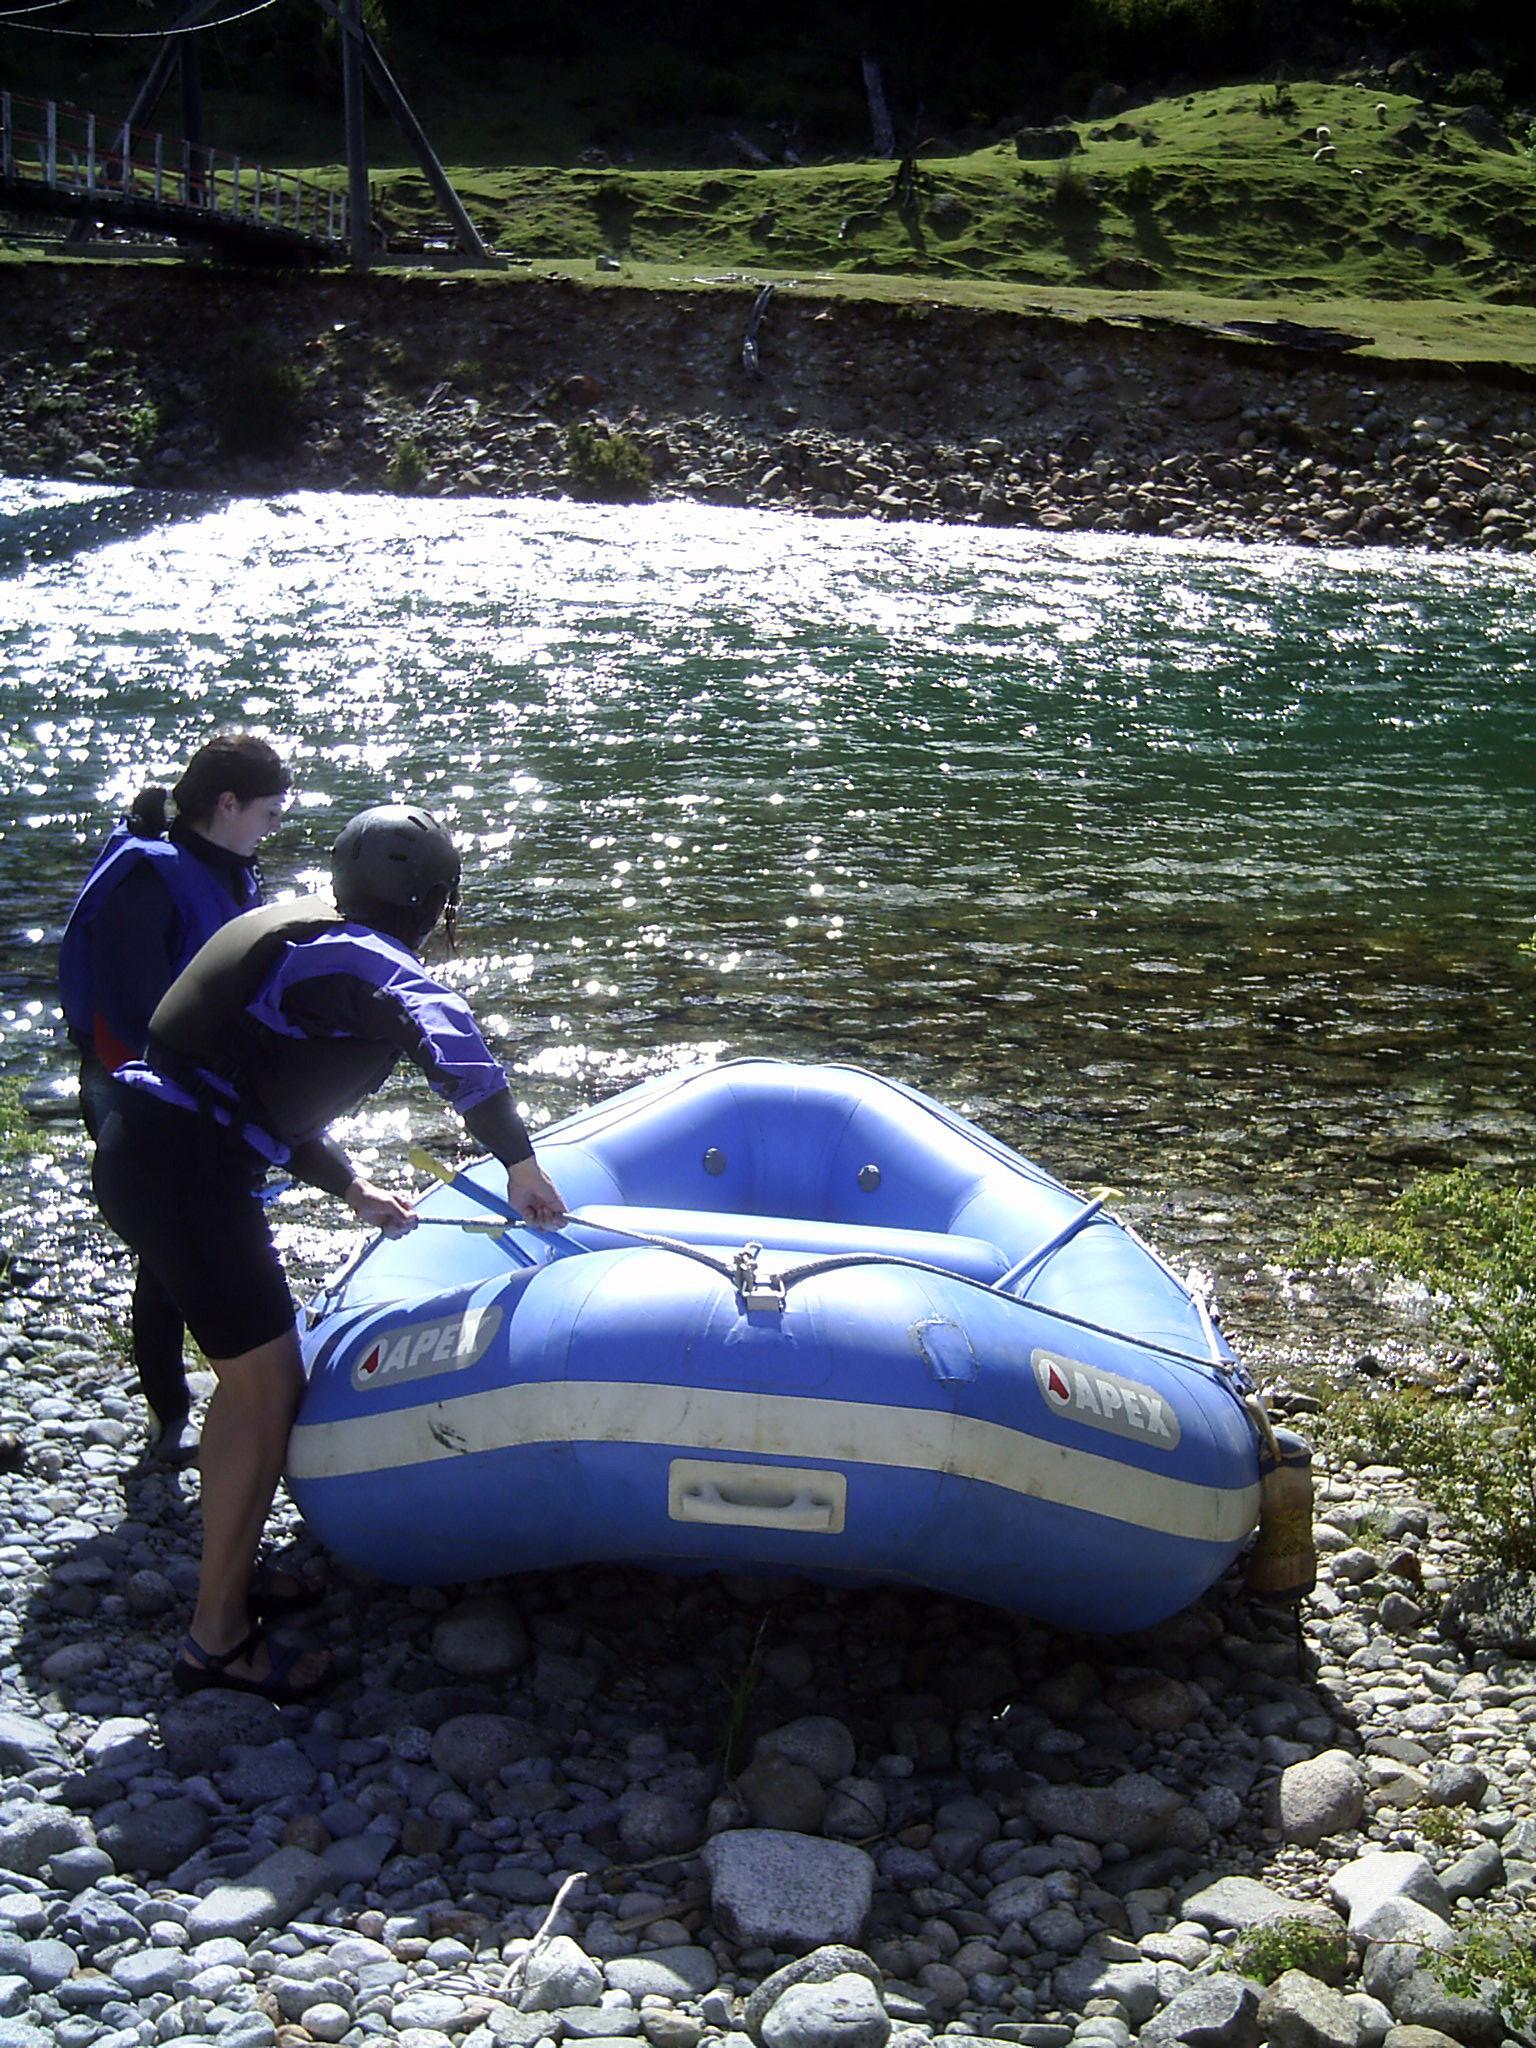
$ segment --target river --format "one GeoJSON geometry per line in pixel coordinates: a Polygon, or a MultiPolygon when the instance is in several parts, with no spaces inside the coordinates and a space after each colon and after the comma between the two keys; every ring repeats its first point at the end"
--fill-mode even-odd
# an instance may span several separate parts
{"type": "MultiPolygon", "coordinates": [[[[263,857],[270,890],[315,881],[339,823],[367,802],[409,796],[450,821],[467,855],[466,917],[451,977],[474,1001],[536,1125],[660,1068],[750,1051],[858,1061],[940,1095],[1077,1185],[1104,1185],[1173,1252],[1199,1254],[1232,1286],[1287,1251],[1316,1207],[1370,1207],[1417,1170],[1470,1161],[1528,1168],[1536,1151],[1536,955],[1536,570],[1521,559],[1223,546],[795,517],[675,504],[621,510],[529,501],[423,501],[327,495],[223,503],[0,481],[0,931],[0,1073],[67,1076],[52,995],[53,947],[89,853],[141,781],[166,778],[218,723],[257,727],[294,761],[298,802],[263,857]]],[[[399,1081],[353,1133],[389,1166],[408,1127],[447,1128],[420,1086],[399,1081]]]]}

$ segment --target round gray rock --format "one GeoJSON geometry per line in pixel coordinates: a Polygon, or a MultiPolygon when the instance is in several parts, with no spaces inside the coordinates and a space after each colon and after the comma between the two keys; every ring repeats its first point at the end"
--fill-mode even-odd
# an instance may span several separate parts
{"type": "Polygon", "coordinates": [[[885,2048],[892,2026],[875,1985],[863,1974],[847,1973],[821,1983],[806,1982],[788,1988],[764,2016],[761,2029],[764,2048],[885,2048]]]}
{"type": "Polygon", "coordinates": [[[526,1723],[508,1716],[487,1713],[460,1715],[443,1722],[431,1740],[431,1757],[435,1766],[460,1784],[471,1784],[493,1779],[504,1766],[524,1761],[538,1751],[538,1738],[526,1723]]]}
{"type": "Polygon", "coordinates": [[[1344,1995],[1301,1970],[1287,1970],[1266,1989],[1258,2007],[1259,2034],[1275,2048],[1357,2048],[1360,2029],[1360,2014],[1344,1995]]]}
{"type": "Polygon", "coordinates": [[[844,1723],[832,1716],[812,1715],[799,1718],[765,1734],[755,1746],[754,1759],[771,1755],[804,1767],[814,1773],[823,1786],[829,1786],[853,1773],[856,1760],[856,1747],[853,1736],[844,1723]]]}
{"type": "Polygon", "coordinates": [[[1365,1786],[1356,1760],[1345,1751],[1334,1749],[1287,1767],[1280,1775],[1276,1796],[1277,1821],[1285,1841],[1306,1848],[1358,1826],[1365,1809],[1365,1786]]]}
{"type": "Polygon", "coordinates": [[[435,1625],[432,1638],[432,1657],[442,1668],[458,1676],[473,1678],[503,1676],[524,1667],[530,1650],[521,1620],[507,1603],[490,1598],[463,1601],[435,1625]]]}
{"type": "Polygon", "coordinates": [[[124,1814],[101,1829],[98,1838],[119,1872],[158,1876],[171,1872],[203,1846],[209,1834],[208,1810],[192,1799],[175,1798],[156,1802],[154,1806],[124,1814]]]}
{"type": "Polygon", "coordinates": [[[746,1946],[763,1946],[782,1951],[804,1951],[832,1942],[856,1942],[870,1908],[876,1872],[872,1858],[852,1845],[777,1830],[733,1830],[713,1837],[702,1852],[716,1918],[729,1938],[746,1946]]]}
{"type": "Polygon", "coordinates": [[[881,1973],[871,1957],[861,1950],[845,1944],[829,1944],[817,1948],[770,1974],[746,1998],[742,2023],[753,2040],[761,2041],[763,2020],[779,1999],[792,1987],[803,1984],[824,1984],[847,1975],[862,1976],[878,1987],[881,1982],[881,1973]]]}

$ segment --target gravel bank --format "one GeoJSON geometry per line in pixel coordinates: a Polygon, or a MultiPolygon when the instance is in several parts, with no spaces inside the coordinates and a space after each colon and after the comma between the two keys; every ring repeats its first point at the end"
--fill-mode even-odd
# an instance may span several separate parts
{"type": "Polygon", "coordinates": [[[408,489],[437,494],[586,495],[595,487],[568,450],[573,425],[632,436],[650,473],[650,495],[880,517],[1301,544],[1536,549],[1536,448],[1527,378],[1447,368],[1433,374],[1207,333],[1095,322],[1077,325],[920,305],[882,306],[779,293],[761,320],[758,376],[741,359],[753,294],[747,288],[662,294],[552,280],[243,278],[213,270],[43,263],[9,268],[0,361],[0,469],[189,490],[408,489]],[[299,379],[282,389],[249,379],[252,363],[299,379]]]}
{"type": "MultiPolygon", "coordinates": [[[[80,1203],[76,1138],[63,1132],[6,1180],[0,1223],[13,1256],[0,1306],[0,1426],[21,1444],[0,1496],[0,2048],[148,2048],[160,2042],[296,2048],[311,2041],[454,2048],[599,2041],[676,2048],[919,2048],[938,2038],[1038,2048],[1444,2048],[1497,2048],[1507,2031],[1486,1998],[1454,1998],[1414,1960],[1476,1917],[1515,1915],[1536,1890],[1531,1758],[1536,1669],[1444,1640],[1435,1617],[1466,1561],[1397,1473],[1343,1469],[1321,1475],[1321,1582],[1302,1619],[1249,1605],[1235,1582],[1143,1638],[1081,1640],[925,1594],[656,1579],[606,1568],[446,1591],[379,1587],[333,1572],[313,1629],[333,1647],[343,1680],[321,1707],[283,1712],[231,1693],[175,1702],[165,1680],[196,1576],[195,1480],[142,1461],[136,1401],[110,1333],[122,1310],[123,1272],[80,1203]],[[1269,1989],[1243,1974],[1244,1942],[1265,1921],[1300,1917],[1319,1931],[1269,1989]]],[[[309,1236],[312,1263],[337,1249],[309,1236]]]]}

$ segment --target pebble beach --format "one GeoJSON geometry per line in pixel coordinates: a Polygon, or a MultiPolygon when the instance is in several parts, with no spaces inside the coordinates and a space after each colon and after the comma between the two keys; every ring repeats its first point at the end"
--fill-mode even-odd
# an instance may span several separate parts
{"type": "MultiPolygon", "coordinates": [[[[913,2048],[975,2040],[1031,2048],[1446,2048],[1498,2048],[1509,2033],[1490,1995],[1454,1995],[1421,1960],[1475,1921],[1517,1917],[1536,1889],[1535,1669],[1441,1634],[1440,1606],[1469,1564],[1399,1472],[1317,1466],[1318,1589],[1299,1611],[1253,1604],[1235,1574],[1189,1612],[1138,1638],[1079,1638],[926,1593],[650,1576],[605,1568],[453,1589],[387,1587],[326,1566],[281,1498],[273,1537],[326,1587],[303,1632],[333,1650],[340,1683],[314,1707],[286,1709],[226,1691],[177,1699],[167,1681],[196,1576],[195,1477],[144,1456],[141,1412],[114,1331],[127,1274],[80,1200],[75,1142],[40,1130],[37,1156],[7,1173],[0,1513],[0,2048],[296,2048],[313,2041],[429,2048],[642,2041],[660,2048],[913,2048]],[[1286,1953],[1264,1965],[1254,1930],[1288,1921],[1286,1953]]],[[[1315,1397],[1287,1389],[1279,1370],[1275,1411],[1303,1429],[1315,1397]]]]}
{"type": "Polygon", "coordinates": [[[572,455],[571,431],[626,446],[620,495],[796,510],[809,514],[1305,546],[1536,551],[1536,445],[1527,375],[1497,364],[1421,364],[1364,359],[1255,314],[1254,334],[1127,318],[1076,323],[935,305],[831,301],[788,287],[765,310],[749,366],[742,348],[755,297],[742,276],[667,294],[548,278],[487,285],[432,277],[268,279],[248,295],[218,272],[54,263],[13,270],[0,353],[0,471],[185,494],[360,490],[443,496],[603,497],[612,482],[601,456],[572,455]]]}
{"type": "MultiPolygon", "coordinates": [[[[1083,1638],[917,1591],[652,1576],[606,1567],[447,1589],[376,1584],[327,1561],[280,1497],[272,1540],[324,1592],[297,1632],[331,1650],[339,1682],[305,1709],[218,1690],[179,1700],[168,1680],[197,1579],[197,1478],[150,1458],[122,1340],[128,1274],[84,1194],[84,1144],[72,1124],[40,1122],[32,1152],[0,1166],[0,2048],[557,2047],[572,2042],[675,2048],[1131,2048],[1499,2048],[1514,2035],[1489,1986],[1453,1992],[1427,1960],[1474,1925],[1522,1922],[1536,1887],[1536,1669],[1487,1636],[1445,1633],[1444,1602],[1473,1564],[1401,1472],[1316,1460],[1319,1586],[1298,1610],[1253,1602],[1235,1572],[1195,1607],[1142,1637],[1083,1638]]],[[[1536,550],[1536,438],[1522,381],[1362,363],[1347,354],[1101,321],[1081,326],[782,298],[763,316],[756,375],[742,361],[745,291],[663,295],[528,281],[513,291],[450,280],[280,280],[63,264],[16,267],[0,351],[0,470],[137,488],[169,517],[216,494],[405,490],[440,496],[579,496],[571,431],[640,450],[653,495],[842,515],[1324,546],[1536,550]],[[231,449],[225,373],[236,312],[247,349],[303,365],[297,430],[281,455],[231,449]]],[[[1265,1298],[1266,1335],[1233,1338],[1280,1419],[1304,1432],[1330,1374],[1421,1369],[1425,1338],[1373,1308],[1364,1333],[1267,1267],[1241,1293],[1265,1298]]],[[[352,1241],[299,1204],[285,1252],[305,1285],[343,1261],[352,1241]]],[[[24,561],[53,547],[46,516],[20,538],[24,561]]]]}

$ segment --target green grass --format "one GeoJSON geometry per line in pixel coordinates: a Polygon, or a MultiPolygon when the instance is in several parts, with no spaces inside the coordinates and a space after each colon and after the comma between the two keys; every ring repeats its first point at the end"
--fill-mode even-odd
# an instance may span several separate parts
{"type": "MultiPolygon", "coordinates": [[[[1507,151],[1475,141],[1445,107],[1445,129],[1414,100],[1340,83],[1297,83],[1278,102],[1274,87],[1226,86],[1130,110],[1117,123],[1077,123],[1083,149],[1064,162],[1021,160],[1011,142],[960,156],[922,158],[914,198],[902,203],[894,164],[862,160],[766,170],[470,166],[451,173],[482,234],[521,271],[657,289],[708,284],[743,290],[770,278],[791,291],[915,303],[929,302],[1080,320],[1103,318],[1205,324],[1272,318],[1343,328],[1369,338],[1369,353],[1409,360],[1536,365],[1536,160],[1523,133],[1507,151]],[[1314,162],[1319,124],[1329,129],[1333,158],[1314,162]],[[596,273],[597,257],[618,258],[618,272],[596,273]]],[[[378,169],[374,182],[392,232],[446,241],[434,199],[418,171],[378,169]]],[[[339,165],[303,165],[342,183],[339,165]]]]}
{"type": "MultiPolygon", "coordinates": [[[[627,282],[662,285],[738,275],[843,291],[1047,312],[1213,321],[1278,317],[1351,328],[1392,356],[1526,362],[1536,357],[1536,160],[1523,146],[1507,152],[1475,141],[1450,118],[1444,131],[1411,100],[1334,84],[1295,85],[1290,110],[1275,113],[1273,93],[1259,86],[1226,87],[1136,109],[1118,124],[1076,124],[1084,148],[1067,162],[1021,161],[1011,142],[965,156],[921,161],[916,204],[899,205],[893,164],[861,162],[766,170],[462,169],[454,178],[482,233],[501,252],[538,268],[591,267],[600,254],[620,257],[627,282]],[[1314,162],[1319,124],[1329,129],[1333,158],[1314,162]]],[[[421,177],[402,171],[378,179],[391,220],[408,231],[434,232],[436,208],[421,177]]]]}
{"type": "MultiPolygon", "coordinates": [[[[1524,149],[1506,153],[1475,142],[1452,122],[1443,135],[1402,96],[1384,100],[1352,86],[1297,86],[1294,115],[1261,114],[1262,87],[1230,87],[1145,107],[1112,129],[1083,122],[1066,192],[1059,163],[1020,161],[1011,142],[966,156],[922,160],[916,207],[897,205],[893,164],[860,162],[765,170],[460,169],[455,180],[483,232],[513,257],[571,258],[615,252],[634,260],[989,280],[1055,286],[1191,289],[1207,294],[1372,300],[1447,297],[1461,301],[1536,304],[1536,163],[1524,149]],[[1317,125],[1330,129],[1335,158],[1314,163],[1317,125]]],[[[395,171],[379,176],[389,214],[403,225],[430,228],[436,205],[419,174],[395,171]]]]}

